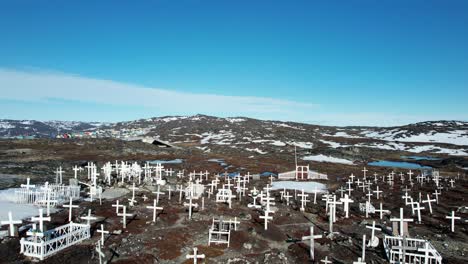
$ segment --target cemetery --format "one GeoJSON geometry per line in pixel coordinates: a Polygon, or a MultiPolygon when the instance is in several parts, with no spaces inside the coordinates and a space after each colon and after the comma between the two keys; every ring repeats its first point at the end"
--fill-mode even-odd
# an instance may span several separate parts
{"type": "Polygon", "coordinates": [[[24,261],[40,261],[47,263],[78,254],[80,262],[106,263],[137,260],[146,263],[153,263],[153,258],[162,263],[250,263],[259,259],[265,263],[463,263],[443,254],[447,243],[456,243],[459,251],[465,252],[468,214],[463,199],[452,199],[458,194],[465,194],[467,181],[459,175],[446,177],[443,172],[432,169],[431,173],[408,170],[389,170],[386,174],[373,172],[371,168],[361,168],[340,179],[332,179],[325,173],[309,174],[310,167],[296,166],[295,177],[285,177],[281,174],[255,178],[249,173],[235,175],[204,170],[190,172],[178,169],[179,163],[156,163],[116,160],[105,162],[88,162],[84,164],[57,168],[54,183],[33,181],[29,178],[10,193],[14,204],[30,204],[37,207],[37,213],[25,219],[15,219],[15,211],[2,212],[2,239],[11,243],[11,249],[2,242],[2,252],[16,248],[19,252],[7,252],[10,257],[24,261]]]}
{"type": "MultiPolygon", "coordinates": [[[[252,155],[252,151],[233,148],[217,141],[193,146],[188,143],[175,143],[178,147],[165,148],[139,141],[119,141],[112,139],[73,139],[53,141],[39,139],[31,141],[4,141],[0,149],[32,149],[25,154],[9,151],[0,162],[0,219],[0,254],[6,263],[56,263],[60,262],[83,263],[380,263],[465,263],[468,252],[468,218],[467,197],[468,182],[463,168],[467,158],[444,155],[410,161],[420,163],[423,168],[368,166],[371,160],[397,160],[409,153],[368,148],[363,148],[351,156],[352,148],[333,148],[316,142],[312,150],[305,144],[291,145],[274,144],[268,153],[252,155]],[[303,158],[311,156],[341,157],[338,163],[303,158]],[[209,147],[212,151],[196,148],[200,146],[209,147]],[[340,162],[346,159],[354,162],[340,162]]],[[[332,138],[344,145],[361,139],[353,138],[332,138]]]]}

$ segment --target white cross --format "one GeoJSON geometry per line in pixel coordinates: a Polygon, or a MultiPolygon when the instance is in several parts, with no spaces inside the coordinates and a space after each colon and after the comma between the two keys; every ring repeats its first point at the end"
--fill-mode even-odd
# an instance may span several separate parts
{"type": "Polygon", "coordinates": [[[304,236],[303,235],[302,240],[310,240],[310,251],[311,259],[314,260],[314,243],[315,239],[322,238],[322,235],[314,235],[314,229],[312,225],[310,228],[310,235],[308,236],[304,236]]]}
{"type": "Polygon", "coordinates": [[[264,219],[264,229],[267,230],[268,224],[268,220],[273,220],[273,217],[271,216],[269,216],[270,211],[266,210],[263,212],[266,214],[259,216],[260,219],[264,219]]]}
{"type": "Polygon", "coordinates": [[[328,256],[325,257],[325,258],[320,261],[324,263],[325,264],[329,264],[333,262],[329,260],[328,261],[328,256]]]}
{"type": "Polygon", "coordinates": [[[119,200],[116,200],[116,203],[111,205],[113,206],[111,207],[116,207],[116,214],[119,214],[119,208],[124,206],[119,204],[119,200]]]}
{"type": "Polygon", "coordinates": [[[29,188],[35,188],[35,185],[30,185],[30,179],[28,176],[27,181],[27,183],[25,184],[21,184],[21,188],[27,188],[25,189],[29,190],[29,188]]]}
{"type": "Polygon", "coordinates": [[[308,196],[309,195],[304,193],[304,189],[302,189],[302,193],[297,196],[300,196],[301,198],[301,206],[300,211],[304,212],[305,211],[305,207],[306,203],[310,200],[307,200],[308,196]]]}
{"type": "Polygon", "coordinates": [[[283,196],[286,200],[286,203],[289,207],[289,199],[293,196],[288,193],[290,192],[286,192],[283,196]]]}
{"type": "Polygon", "coordinates": [[[452,179],[449,181],[451,185],[451,189],[452,188],[454,187],[454,183],[455,181],[456,180],[452,179]]]}
{"type": "Polygon", "coordinates": [[[438,195],[442,194],[439,192],[438,192],[437,188],[433,194],[436,196],[436,204],[438,204],[438,195]]]}
{"type": "Polygon", "coordinates": [[[153,206],[146,206],[146,208],[151,209],[153,209],[153,222],[156,222],[157,212],[157,210],[163,210],[163,207],[158,207],[157,205],[157,201],[158,200],[154,199],[154,203],[153,206]]]}
{"type": "Polygon", "coordinates": [[[193,207],[197,208],[198,206],[198,204],[193,204],[192,200],[192,198],[193,200],[192,195],[188,195],[190,196],[186,199],[189,199],[189,203],[184,203],[184,206],[188,206],[189,208],[189,220],[193,219],[192,218],[192,209],[193,207]]]}
{"type": "Polygon", "coordinates": [[[81,168],[78,168],[76,164],[73,168],[74,174],[74,178],[77,179],[77,172],[80,171],[81,168]]]}
{"type": "Polygon", "coordinates": [[[340,200],[343,204],[344,205],[345,217],[348,218],[349,216],[349,204],[354,202],[353,200],[349,198],[348,193],[347,195],[346,193],[345,198],[341,198],[340,200]]]}
{"type": "Polygon", "coordinates": [[[403,228],[404,222],[413,222],[413,219],[405,219],[403,215],[403,208],[400,208],[400,218],[391,218],[390,221],[393,222],[399,222],[400,224],[400,236],[403,236],[403,228]]]}
{"type": "Polygon", "coordinates": [[[38,221],[39,223],[39,230],[42,232],[44,232],[43,225],[44,221],[51,221],[51,217],[43,217],[43,209],[39,209],[39,216],[37,217],[33,217],[32,216],[31,221],[38,221]]]}
{"type": "Polygon", "coordinates": [[[376,209],[373,211],[381,213],[380,214],[380,219],[384,218],[383,217],[383,213],[387,210],[383,210],[382,205],[382,203],[380,203],[380,209],[376,209]]]}
{"type": "Polygon", "coordinates": [[[88,209],[88,215],[84,217],[80,217],[82,218],[80,219],[87,220],[87,225],[90,225],[90,221],[93,220],[97,220],[97,217],[93,216],[91,216],[91,209],[88,209]]]}
{"type": "Polygon", "coordinates": [[[375,193],[376,193],[377,199],[379,199],[379,194],[383,192],[379,190],[379,186],[376,186],[376,191],[372,191],[375,193]]]}
{"type": "Polygon", "coordinates": [[[104,242],[105,234],[109,234],[109,231],[105,231],[102,223],[101,225],[101,229],[98,229],[97,232],[100,233],[101,233],[101,239],[100,241],[101,245],[104,245],[104,242]]]}
{"type": "Polygon", "coordinates": [[[188,254],[187,256],[186,254],[186,259],[193,259],[193,263],[196,264],[197,264],[197,260],[200,258],[204,259],[205,258],[205,254],[199,254],[201,255],[196,254],[198,253],[198,248],[194,247],[196,248],[193,248],[193,255],[188,254]]]}
{"type": "Polygon", "coordinates": [[[102,264],[102,259],[105,258],[105,254],[102,252],[101,248],[101,244],[98,242],[96,245],[96,249],[95,249],[99,256],[99,263],[102,264]]]}
{"type": "Polygon", "coordinates": [[[381,231],[381,228],[376,228],[375,225],[375,221],[373,221],[372,226],[366,226],[366,228],[371,229],[371,237],[369,243],[370,246],[373,241],[374,241],[375,233],[376,229],[377,231],[381,231]]]}
{"type": "Polygon", "coordinates": [[[159,203],[159,201],[160,195],[164,195],[165,194],[164,192],[160,192],[160,185],[158,185],[157,189],[158,190],[152,193],[155,194],[156,194],[156,202],[159,203]]]}
{"type": "Polygon", "coordinates": [[[453,210],[451,215],[444,217],[447,219],[451,219],[451,232],[454,232],[455,228],[455,220],[457,220],[461,219],[460,217],[456,217],[455,214],[455,213],[453,210]]]}
{"type": "Polygon", "coordinates": [[[418,218],[418,222],[421,223],[421,210],[424,210],[425,208],[426,207],[422,207],[421,208],[420,203],[416,202],[414,208],[412,208],[416,211],[417,211],[418,218]]]}
{"type": "Polygon", "coordinates": [[[63,205],[63,207],[68,208],[69,208],[69,222],[73,221],[72,220],[72,212],[73,208],[79,208],[79,206],[77,205],[73,205],[72,202],[72,197],[70,197],[70,200],[69,205],[63,205]]]}
{"type": "Polygon", "coordinates": [[[123,208],[123,213],[121,214],[117,214],[118,216],[122,216],[123,218],[123,228],[126,228],[126,225],[127,221],[126,223],[127,216],[134,216],[131,214],[127,214],[126,211],[126,206],[122,206],[123,208]]]}
{"type": "Polygon", "coordinates": [[[413,173],[410,169],[408,173],[407,173],[409,176],[409,181],[412,181],[412,177],[413,173]]]}
{"type": "Polygon", "coordinates": [[[365,166],[363,170],[362,170],[364,177],[365,180],[366,178],[366,172],[368,171],[365,166]]]}
{"type": "Polygon", "coordinates": [[[430,196],[431,195],[427,194],[427,200],[422,200],[422,203],[428,203],[429,208],[430,212],[431,215],[433,211],[432,212],[432,207],[431,202],[436,202],[435,198],[434,200],[433,198],[431,201],[430,196]]]}
{"type": "Polygon", "coordinates": [[[10,235],[10,236],[14,236],[14,225],[16,224],[20,224],[23,222],[20,220],[13,220],[12,214],[11,210],[9,213],[8,211],[8,220],[6,221],[1,221],[0,224],[3,225],[9,225],[10,235]]]}
{"type": "Polygon", "coordinates": [[[62,173],[65,171],[63,171],[61,166],[57,169],[56,174],[57,174],[56,178],[56,183],[58,184],[62,184],[62,173]],[[57,179],[57,178],[59,178],[59,182],[57,179]]]}

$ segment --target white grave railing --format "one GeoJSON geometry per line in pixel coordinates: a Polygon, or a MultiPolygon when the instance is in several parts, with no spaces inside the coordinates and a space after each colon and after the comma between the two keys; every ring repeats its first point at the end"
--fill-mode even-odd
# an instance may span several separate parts
{"type": "Polygon", "coordinates": [[[19,188],[15,189],[15,202],[23,204],[46,204],[48,199],[51,201],[50,205],[54,206],[61,201],[67,200],[71,197],[73,199],[78,199],[80,196],[80,185],[73,185],[69,186],[65,185],[48,185],[48,187],[41,186],[41,187],[27,189],[25,188],[19,188]]]}
{"type": "MultiPolygon", "coordinates": [[[[309,170],[307,174],[307,180],[328,180],[328,175],[326,174],[320,173],[313,171],[309,170]]],[[[291,171],[289,172],[279,173],[278,175],[278,179],[283,180],[296,179],[296,171],[291,171]]]]}
{"type": "Polygon", "coordinates": [[[427,240],[410,238],[406,238],[390,236],[385,236],[384,241],[384,248],[388,259],[390,263],[419,263],[438,264],[442,264],[442,257],[432,245],[427,240]],[[427,262],[425,262],[426,256],[424,252],[419,252],[418,249],[424,249],[427,242],[430,250],[427,256],[427,262]],[[401,249],[405,247],[405,250],[401,249]]]}
{"type": "Polygon", "coordinates": [[[90,238],[90,225],[75,223],[71,222],[70,223],[45,232],[43,233],[43,237],[32,237],[22,238],[20,241],[21,249],[20,253],[30,257],[38,258],[42,260],[47,257],[54,254],[59,251],[90,238]]]}

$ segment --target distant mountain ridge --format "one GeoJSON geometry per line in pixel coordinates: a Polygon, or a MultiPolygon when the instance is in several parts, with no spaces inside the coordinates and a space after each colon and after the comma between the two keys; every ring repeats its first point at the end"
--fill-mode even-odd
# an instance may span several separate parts
{"type": "Polygon", "coordinates": [[[167,116],[112,123],[59,121],[12,120],[0,119],[0,137],[4,138],[20,136],[27,136],[43,138],[65,133],[81,135],[87,131],[86,136],[97,137],[108,137],[124,139],[138,137],[157,137],[170,142],[194,146],[204,151],[213,150],[220,148],[239,148],[259,154],[264,154],[288,145],[295,146],[305,149],[310,149],[314,146],[325,145],[331,148],[360,147],[406,151],[418,153],[428,151],[457,155],[464,155],[468,141],[468,122],[450,120],[422,122],[394,127],[339,127],[290,122],[261,120],[245,117],[232,117],[226,118],[201,115],[192,116],[167,116]],[[446,146],[451,144],[456,150],[451,149],[446,146]]]}

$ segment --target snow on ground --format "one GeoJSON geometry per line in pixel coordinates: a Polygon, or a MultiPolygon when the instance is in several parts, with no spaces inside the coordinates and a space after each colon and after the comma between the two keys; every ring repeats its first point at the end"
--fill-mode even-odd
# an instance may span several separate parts
{"type": "Polygon", "coordinates": [[[396,150],[403,151],[407,148],[406,147],[404,144],[392,142],[389,142],[385,144],[381,143],[363,144],[362,143],[355,146],[362,147],[375,148],[379,149],[390,150],[396,150]]]}
{"type": "Polygon", "coordinates": [[[232,123],[242,122],[246,121],[245,119],[241,118],[226,118],[226,120],[232,123]]]}
{"type": "Polygon", "coordinates": [[[301,148],[309,149],[313,148],[313,143],[309,142],[287,142],[288,144],[301,148]]]}
{"type": "Polygon", "coordinates": [[[435,143],[444,143],[464,146],[468,145],[468,130],[455,130],[448,132],[439,132],[433,131],[426,133],[422,133],[415,135],[401,135],[401,137],[396,137],[400,134],[408,132],[404,130],[393,129],[385,132],[365,131],[361,132],[362,135],[369,138],[379,139],[387,141],[412,142],[435,143]]]}
{"type": "Polygon", "coordinates": [[[327,188],[325,184],[309,181],[306,182],[302,181],[274,181],[272,185],[272,190],[283,190],[284,188],[289,189],[301,191],[304,189],[304,191],[309,193],[313,193],[316,188],[319,192],[326,192],[327,188]]]}
{"type": "Polygon", "coordinates": [[[346,132],[337,132],[333,135],[330,136],[336,137],[351,138],[360,138],[362,137],[347,134],[346,132]]]}
{"type": "Polygon", "coordinates": [[[322,162],[337,163],[349,165],[354,165],[352,161],[345,159],[328,156],[321,154],[320,155],[306,156],[303,159],[303,160],[312,161],[322,162]]]}
{"type": "Polygon", "coordinates": [[[164,122],[169,122],[179,120],[187,119],[189,117],[184,116],[181,116],[177,117],[169,117],[161,118],[160,120],[164,122]]]}
{"type": "Polygon", "coordinates": [[[14,203],[14,198],[15,192],[14,194],[15,189],[7,189],[3,190],[0,190],[0,221],[4,221],[8,219],[8,212],[12,212],[14,220],[30,218],[30,217],[38,215],[38,207],[33,205],[25,204],[20,204],[14,203]]]}
{"type": "Polygon", "coordinates": [[[218,134],[210,132],[206,132],[202,134],[203,137],[200,142],[202,144],[207,144],[211,142],[209,141],[214,141],[211,143],[220,144],[227,144],[226,140],[229,139],[235,138],[234,134],[230,131],[227,131],[221,130],[218,134]],[[220,141],[215,141],[218,140],[220,141]]]}
{"type": "Polygon", "coordinates": [[[269,144],[276,146],[286,146],[286,143],[285,143],[281,141],[276,140],[272,142],[269,144]]]}
{"type": "Polygon", "coordinates": [[[409,147],[404,144],[400,143],[393,142],[389,142],[386,144],[381,143],[365,144],[359,144],[355,146],[362,147],[375,148],[387,150],[394,150],[405,151],[415,153],[428,152],[440,154],[446,154],[454,156],[468,156],[468,154],[465,149],[452,149],[440,147],[433,145],[428,145],[409,147]]]}
{"type": "Polygon", "coordinates": [[[253,149],[249,148],[246,148],[245,150],[259,153],[260,154],[265,154],[268,152],[265,152],[257,148],[253,149]]]}
{"type": "Polygon", "coordinates": [[[340,143],[334,142],[332,141],[320,140],[322,143],[330,145],[330,147],[335,148],[343,147],[347,147],[350,145],[344,145],[340,143]]]}

